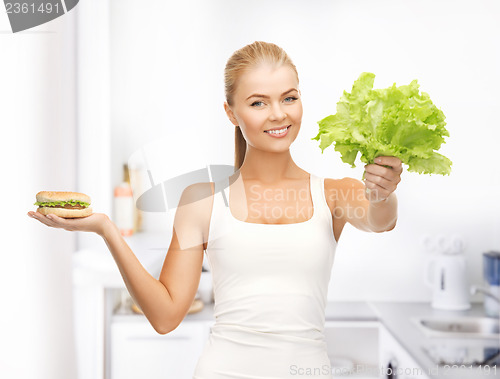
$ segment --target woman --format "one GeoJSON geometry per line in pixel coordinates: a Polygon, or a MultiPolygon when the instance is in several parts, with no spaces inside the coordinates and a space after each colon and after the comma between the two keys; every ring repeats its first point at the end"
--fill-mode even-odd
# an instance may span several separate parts
{"type": "Polygon", "coordinates": [[[323,334],[324,318],[328,286],[335,251],[342,229],[347,222],[363,231],[380,232],[394,229],[397,218],[397,200],[394,193],[402,171],[401,161],[394,157],[379,157],[376,163],[365,166],[365,183],[355,179],[323,179],[307,172],[295,164],[290,153],[290,146],[297,137],[301,126],[302,111],[297,70],[287,54],[277,45],[258,41],[235,52],[228,61],[225,70],[226,114],[235,128],[235,173],[219,182],[199,183],[187,187],[182,194],[175,216],[172,240],[159,279],[155,279],[143,268],[114,225],[105,214],[95,214],[83,219],[63,219],[56,216],[29,212],[30,216],[52,227],[99,233],[105,241],[119,268],[130,294],[158,333],[165,334],[175,329],[184,318],[196,294],[205,250],[211,267],[214,285],[216,322],[194,373],[194,378],[266,378],[305,377],[331,378],[331,372],[323,334]]]}

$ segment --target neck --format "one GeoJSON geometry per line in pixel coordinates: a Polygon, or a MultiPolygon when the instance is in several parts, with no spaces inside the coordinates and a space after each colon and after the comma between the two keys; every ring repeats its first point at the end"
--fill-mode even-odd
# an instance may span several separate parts
{"type": "Polygon", "coordinates": [[[276,183],[285,179],[290,179],[299,178],[303,171],[295,163],[292,158],[289,150],[282,152],[276,152],[264,151],[256,149],[248,145],[243,163],[239,170],[241,175],[244,177],[244,180],[253,180],[269,184],[276,183]]]}

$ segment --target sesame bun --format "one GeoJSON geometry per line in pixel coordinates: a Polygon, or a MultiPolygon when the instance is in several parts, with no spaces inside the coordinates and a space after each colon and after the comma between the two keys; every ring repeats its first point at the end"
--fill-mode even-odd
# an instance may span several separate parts
{"type": "Polygon", "coordinates": [[[91,203],[91,198],[87,195],[82,193],[74,192],[68,192],[46,191],[42,191],[36,194],[36,198],[37,202],[43,202],[64,201],[75,200],[84,202],[91,203]]]}
{"type": "Polygon", "coordinates": [[[77,218],[86,217],[92,214],[92,208],[88,207],[83,209],[70,209],[50,207],[38,207],[37,212],[45,215],[54,214],[60,217],[65,218],[77,218]]]}

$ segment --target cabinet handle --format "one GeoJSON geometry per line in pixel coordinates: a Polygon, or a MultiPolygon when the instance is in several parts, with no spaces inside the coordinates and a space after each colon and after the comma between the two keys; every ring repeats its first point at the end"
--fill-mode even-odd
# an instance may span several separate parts
{"type": "Polygon", "coordinates": [[[387,379],[397,379],[397,376],[398,366],[397,362],[394,357],[389,361],[387,369],[387,379]]]}

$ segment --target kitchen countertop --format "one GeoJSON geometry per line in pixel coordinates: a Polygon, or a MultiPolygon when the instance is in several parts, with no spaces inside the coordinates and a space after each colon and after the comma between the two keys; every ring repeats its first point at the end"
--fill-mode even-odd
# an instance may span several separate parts
{"type": "MultiPolygon", "coordinates": [[[[428,338],[410,319],[414,317],[453,317],[460,316],[469,317],[474,316],[485,317],[482,303],[472,303],[471,309],[464,311],[449,311],[432,309],[430,302],[367,302],[359,301],[351,302],[331,301],[326,305],[325,316],[326,321],[380,321],[385,327],[409,354],[425,373],[431,373],[430,378],[474,379],[500,376],[498,369],[487,372],[484,368],[472,367],[457,369],[449,369],[436,365],[425,350],[430,350],[435,358],[437,349],[443,348],[472,352],[481,355],[485,347],[500,349],[500,341],[496,340],[453,338],[428,338]]],[[[115,263],[104,242],[94,248],[79,251],[75,253],[74,262],[74,284],[81,286],[89,285],[107,288],[124,288],[123,280],[115,263]]],[[[143,265],[153,276],[158,277],[170,241],[168,235],[141,233],[125,239],[143,265]]],[[[213,311],[213,304],[206,304],[201,312],[185,316],[185,321],[209,321],[214,320],[213,311]]],[[[144,316],[140,315],[133,316],[129,315],[120,316],[114,315],[113,319],[119,322],[121,318],[143,320],[144,316]]]]}
{"type": "Polygon", "coordinates": [[[492,339],[452,338],[428,338],[410,319],[416,317],[434,318],[477,317],[485,317],[483,303],[471,303],[471,309],[463,311],[434,310],[428,302],[372,302],[373,309],[377,312],[377,316],[380,321],[413,358],[425,373],[431,373],[430,378],[474,379],[500,376],[499,367],[495,370],[492,365],[489,371],[484,368],[467,366],[460,368],[450,368],[453,366],[438,366],[424,350],[428,349],[434,357],[438,357],[437,352],[444,350],[448,351],[453,350],[458,354],[467,352],[471,355],[478,354],[478,358],[482,356],[483,349],[491,347],[493,351],[500,348],[500,341],[492,339]]]}
{"type": "Polygon", "coordinates": [[[345,301],[329,301],[326,306],[325,313],[325,321],[378,321],[378,315],[372,304],[368,302],[358,301],[349,302],[345,301]]]}

